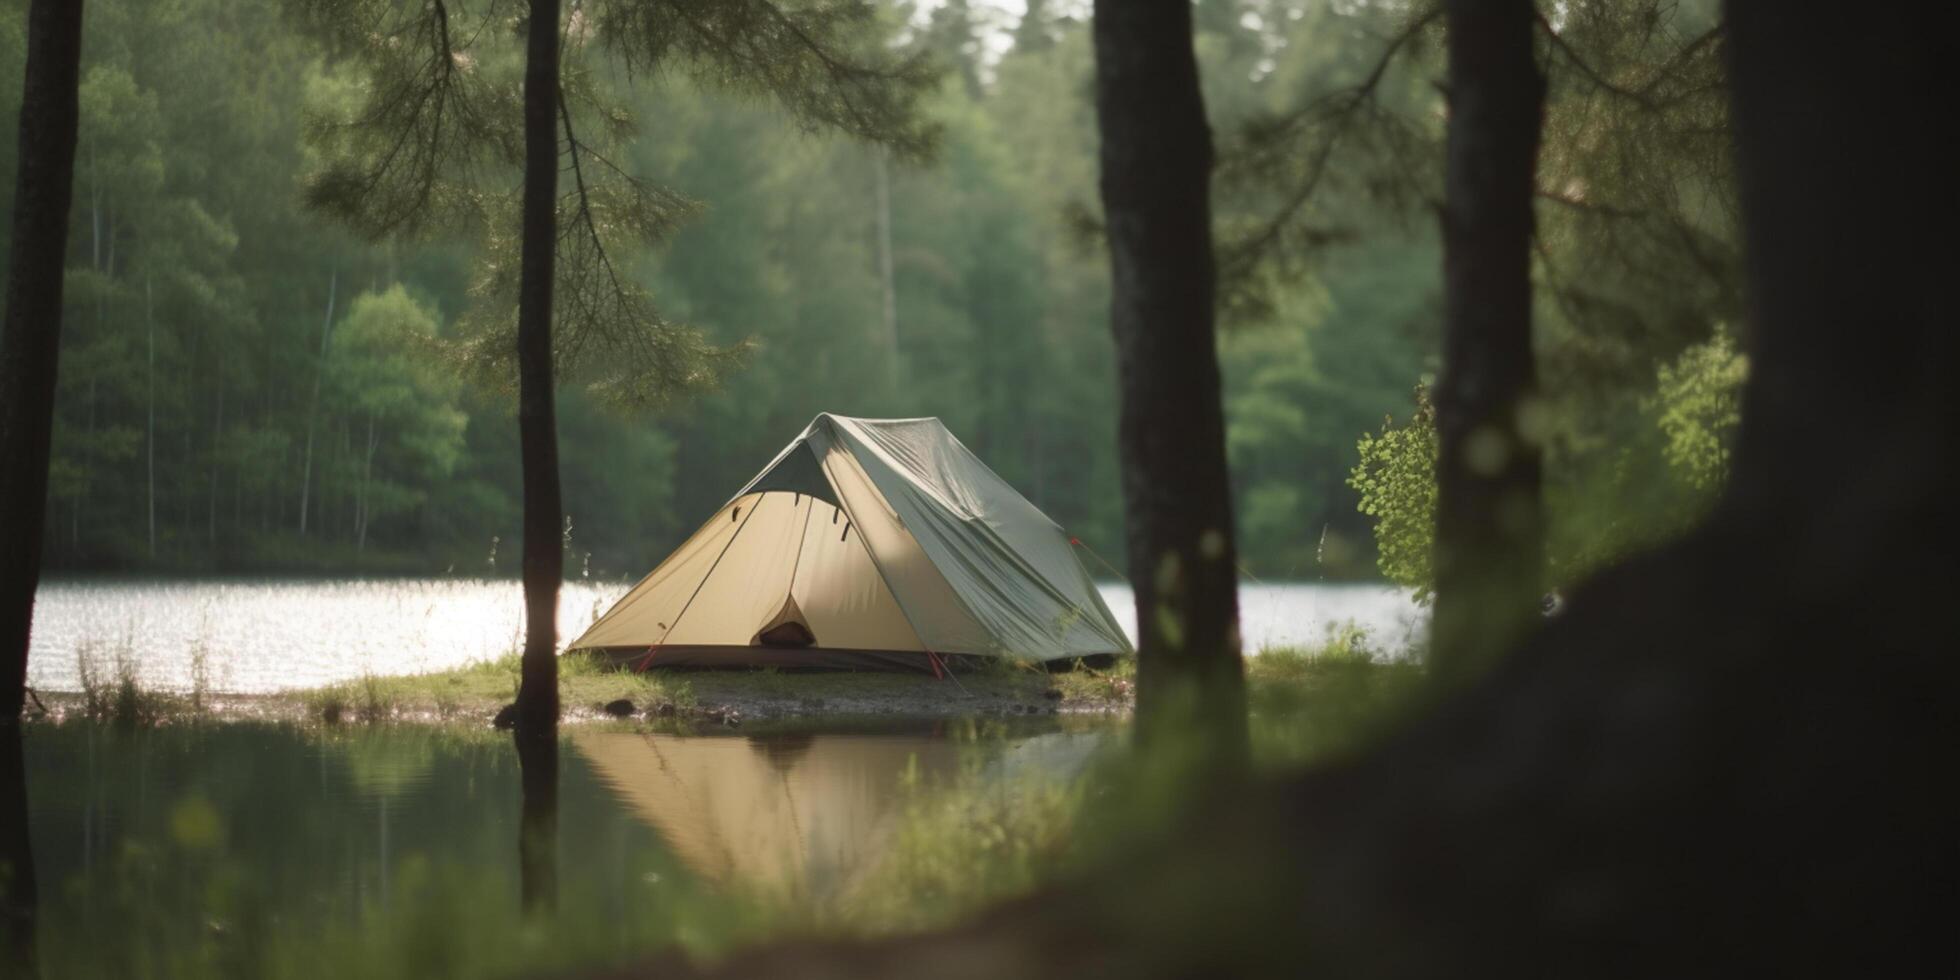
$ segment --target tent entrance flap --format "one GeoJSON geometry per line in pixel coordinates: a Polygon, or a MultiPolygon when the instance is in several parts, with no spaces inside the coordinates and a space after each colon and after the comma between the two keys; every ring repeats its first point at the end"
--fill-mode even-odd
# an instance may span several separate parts
{"type": "Polygon", "coordinates": [[[752,645],[782,648],[805,648],[817,645],[818,641],[797,605],[793,594],[785,597],[782,609],[772,619],[759,630],[752,641],[752,645]]]}

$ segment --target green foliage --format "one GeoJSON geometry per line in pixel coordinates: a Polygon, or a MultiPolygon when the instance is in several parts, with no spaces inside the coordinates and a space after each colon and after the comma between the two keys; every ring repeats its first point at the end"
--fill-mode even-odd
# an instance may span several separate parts
{"type": "Polygon", "coordinates": [[[1433,583],[1432,555],[1435,525],[1437,436],[1433,406],[1424,386],[1417,386],[1415,412],[1401,426],[1386,418],[1379,433],[1363,436],[1358,447],[1360,462],[1350,475],[1350,484],[1360,495],[1359,510],[1374,522],[1379,566],[1387,580],[1413,589],[1418,601],[1427,603],[1433,583]]]}
{"type": "Polygon", "coordinates": [[[1227,437],[1238,500],[1238,519],[1248,561],[1259,575],[1345,579],[1372,576],[1370,526],[1354,508],[1354,489],[1344,480],[1356,463],[1354,436],[1386,414],[1408,411],[1408,378],[1427,369],[1425,355],[1434,314],[1434,294],[1412,286],[1431,275],[1438,258],[1433,244],[1420,240],[1368,243],[1325,258],[1323,277],[1278,298],[1282,322],[1229,332],[1220,349],[1227,382],[1227,437]]]}
{"type": "MultiPolygon", "coordinates": [[[[1548,457],[1546,497],[1554,513],[1548,556],[1556,579],[1567,581],[1676,527],[1683,507],[1667,462],[1655,455],[1645,405],[1657,371],[1737,312],[1739,281],[1719,13],[1714,2],[1618,0],[1543,11],[1537,30],[1548,92],[1537,178],[1538,207],[1534,278],[1542,303],[1534,319],[1548,457]]],[[[1303,282],[1346,283],[1356,276],[1343,255],[1425,235],[1440,189],[1443,99],[1432,83],[1441,70],[1443,23],[1437,3],[1288,3],[1258,18],[1286,23],[1277,42],[1215,10],[1206,62],[1261,79],[1248,90],[1229,85],[1208,97],[1221,132],[1218,206],[1222,284],[1230,310],[1241,323],[1301,319],[1287,311],[1303,282]]],[[[1362,511],[1376,518],[1380,565],[1389,579],[1421,588],[1428,579],[1424,495],[1386,487],[1396,447],[1376,436],[1356,476],[1375,485],[1362,511]]],[[[1296,478],[1252,489],[1241,503],[1248,530],[1263,530],[1290,506],[1309,505],[1306,482],[1296,478]]],[[[1376,294],[1406,297],[1419,278],[1410,274],[1376,294]]],[[[1435,368],[1404,362],[1397,385],[1435,368]]],[[[1407,409],[1390,402],[1373,415],[1407,409]]],[[[1295,396],[1284,407],[1312,404],[1295,396]]]]}
{"type": "MultiPolygon", "coordinates": [[[[406,7],[384,0],[321,0],[303,6],[304,19],[340,57],[331,68],[347,78],[318,85],[306,137],[321,163],[306,181],[307,203],[372,240],[413,240],[446,233],[479,245],[469,314],[461,319],[454,347],[489,387],[514,391],[522,152],[522,38],[530,27],[494,7],[438,3],[406,7]]],[[[632,128],[628,109],[613,99],[586,53],[591,33],[582,7],[568,13],[558,115],[570,164],[570,190],[558,203],[554,295],[554,365],[559,374],[621,404],[657,405],[712,387],[743,353],[706,344],[699,330],[666,321],[654,306],[650,290],[618,267],[631,251],[660,243],[696,204],[620,168],[613,160],[632,128]]]]}
{"type": "Polygon", "coordinates": [[[895,57],[883,45],[886,30],[877,5],[863,0],[675,0],[661,4],[615,0],[592,4],[594,31],[604,44],[621,55],[630,71],[671,71],[676,64],[699,83],[750,97],[764,97],[782,108],[807,131],[832,130],[889,147],[912,159],[924,159],[933,147],[938,129],[916,115],[916,102],[937,83],[938,75],[921,51],[895,57]]]}
{"type": "MultiPolygon", "coordinates": [[[[1594,571],[1684,531],[1707,511],[1725,480],[1730,450],[1740,418],[1739,397],[1749,366],[1726,333],[1718,330],[1712,340],[1692,346],[1658,369],[1651,391],[1631,397],[1615,439],[1586,432],[1583,417],[1564,415],[1548,456],[1546,491],[1550,523],[1547,554],[1553,584],[1572,584],[1594,571]]],[[[1414,589],[1419,600],[1426,600],[1433,580],[1430,562],[1436,496],[1434,415],[1424,392],[1418,388],[1419,411],[1405,424],[1385,423],[1381,433],[1363,437],[1359,448],[1362,460],[1349,479],[1361,496],[1361,511],[1373,520],[1383,576],[1414,589]]]]}
{"type": "Polygon", "coordinates": [[[1660,368],[1657,390],[1649,408],[1657,414],[1657,423],[1666,440],[1663,453],[1671,469],[1694,491],[1715,491],[1726,479],[1733,433],[1740,423],[1740,394],[1748,372],[1748,359],[1738,351],[1726,332],[1719,332],[1708,342],[1689,348],[1674,363],[1660,368]]]}
{"type": "MultiPolygon", "coordinates": [[[[564,162],[557,360],[569,380],[558,405],[565,507],[578,526],[566,567],[609,579],[643,574],[819,411],[874,416],[938,415],[1008,481],[1108,560],[1123,561],[1107,260],[1076,233],[1098,179],[1088,24],[1051,2],[1019,31],[982,5],[919,7],[824,0],[694,0],[683,4],[584,3],[566,25],[564,162]],[[674,29],[657,50],[625,44],[642,21],[674,29]],[[769,60],[725,73],[731,51],[769,60]],[[619,403],[663,406],[633,417],[610,410],[619,403]],[[838,59],[828,65],[787,24],[838,59]]],[[[466,3],[91,0],[46,553],[57,568],[514,573],[520,485],[509,382],[521,5],[466,3]],[[413,329],[357,343],[382,296],[413,329]],[[147,548],[152,443],[158,546],[147,548]],[[373,13],[374,32],[349,30],[348,11],[373,13]]],[[[1221,344],[1243,562],[1256,576],[1341,578],[1372,573],[1369,527],[1342,478],[1356,463],[1352,438],[1384,416],[1408,413],[1408,380],[1433,370],[1437,251],[1425,222],[1389,220],[1358,200],[1340,210],[1343,248],[1275,284],[1267,312],[1221,344]]],[[[1397,23],[1373,7],[1306,5],[1253,27],[1211,11],[1202,19],[1200,50],[1220,126],[1287,99],[1282,83],[1362,78],[1369,40],[1397,23]]],[[[1395,75],[1382,94],[1426,106],[1428,79],[1395,75]]],[[[1249,229],[1256,200],[1221,202],[1220,229],[1249,229]]],[[[21,50],[18,18],[0,10],[0,62],[21,50]]],[[[0,140],[0,174],[11,173],[14,145],[0,140]]]]}

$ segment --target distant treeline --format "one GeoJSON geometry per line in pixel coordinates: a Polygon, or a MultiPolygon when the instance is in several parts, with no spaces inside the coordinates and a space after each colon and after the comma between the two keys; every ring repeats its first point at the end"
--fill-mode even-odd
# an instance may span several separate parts
{"type": "MultiPolygon", "coordinates": [[[[353,97],[358,82],[272,0],[92,1],[88,18],[48,539],[48,562],[65,569],[513,572],[520,520],[515,418],[507,397],[464,383],[444,342],[470,299],[474,271],[468,247],[436,238],[418,247],[365,245],[302,205],[301,178],[318,166],[304,136],[309,112],[353,97]]],[[[631,91],[641,128],[622,163],[706,205],[665,251],[636,264],[666,313],[728,343],[752,337],[756,355],[718,391],[658,415],[617,413],[568,386],[559,415],[571,574],[638,575],[821,411],[874,416],[936,415],[1017,488],[1114,563],[1123,561],[1106,261],[1095,241],[1095,134],[1086,25],[1041,11],[1022,24],[988,24],[957,2],[923,12],[895,7],[887,21],[895,43],[928,47],[948,71],[931,110],[946,128],[933,166],[905,166],[865,147],[805,136],[765,109],[700,94],[678,78],[640,78],[631,91]]],[[[1245,563],[1261,577],[1371,577],[1374,545],[1347,481],[1359,435],[1411,409],[1413,383],[1431,367],[1438,259],[1427,220],[1389,226],[1328,254],[1225,340],[1230,439],[1245,563]]],[[[1200,19],[1208,96],[1222,120],[1285,108],[1303,81],[1360,75],[1367,63],[1345,39],[1389,28],[1388,14],[1364,8],[1320,12],[1312,32],[1295,20],[1200,19]]],[[[0,63],[20,64],[23,11],[0,8],[0,63]]],[[[19,72],[0,72],[0,105],[18,106],[19,72]]],[[[0,140],[0,186],[12,187],[15,145],[0,140]]]]}

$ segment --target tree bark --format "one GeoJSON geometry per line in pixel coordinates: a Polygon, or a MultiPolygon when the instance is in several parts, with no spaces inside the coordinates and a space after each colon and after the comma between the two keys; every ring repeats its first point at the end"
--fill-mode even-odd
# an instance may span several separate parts
{"type": "Polygon", "coordinates": [[[1542,572],[1541,447],[1529,415],[1537,381],[1532,347],[1530,258],[1535,168],[1545,89],[1533,52],[1534,7],[1530,0],[1451,0],[1447,5],[1449,114],[1442,226],[1445,276],[1443,366],[1435,394],[1439,444],[1432,667],[1444,675],[1462,676],[1514,642],[1537,618],[1542,572]]]}
{"type": "Polygon", "coordinates": [[[0,679],[0,723],[13,724],[22,709],[33,603],[41,566],[62,308],[63,264],[66,251],[78,122],[77,88],[82,4],[36,1],[28,14],[27,49],[4,322],[0,324],[0,478],[0,541],[6,545],[0,564],[0,657],[7,675],[0,679]]]}
{"type": "Polygon", "coordinates": [[[330,280],[319,355],[308,408],[306,441],[303,459],[302,485],[299,504],[299,532],[302,538],[307,534],[313,454],[316,423],[323,375],[327,360],[331,328],[337,290],[337,265],[330,268],[330,280]]]}
{"type": "MultiPolygon", "coordinates": [[[[944,933],[877,943],[784,944],[721,962],[715,975],[734,977],[1230,976],[1497,977],[1528,969],[1565,975],[1906,976],[1951,958],[1946,901],[1960,866],[1950,831],[1960,817],[1946,784],[1960,684],[1943,609],[1952,596],[1953,501],[1960,492],[1960,388],[1945,377],[1958,354],[1945,285],[1955,249],[1940,208],[1899,206],[1898,196],[1944,185],[1957,163],[1940,126],[1947,34],[1907,20],[1773,0],[1731,0],[1728,37],[1749,292],[1752,364],[1734,475],[1711,520],[1678,542],[1579,585],[1561,617],[1366,752],[1318,770],[1223,794],[1153,849],[944,933]]],[[[699,975],[658,964],[639,976],[699,975]]]]}
{"type": "Polygon", "coordinates": [[[1137,724],[1140,739],[1158,730],[1186,739],[1194,732],[1182,722],[1195,717],[1228,754],[1244,750],[1245,710],[1236,597],[1236,567],[1214,327],[1214,273],[1209,204],[1211,145],[1192,44],[1191,5],[1183,0],[1100,0],[1095,4],[1096,100],[1101,136],[1101,185],[1113,279],[1111,324],[1116,347],[1121,405],[1119,440],[1129,562],[1135,590],[1139,639],[1137,724]]]}
{"type": "Polygon", "coordinates": [[[555,420],[551,313],[556,235],[556,193],[559,150],[557,127],[559,72],[559,0],[531,0],[524,89],[525,161],[517,343],[520,381],[519,414],[523,502],[523,583],[526,607],[526,637],[517,703],[520,729],[538,730],[555,727],[559,711],[556,653],[556,605],[562,577],[561,504],[555,420]]]}
{"type": "Polygon", "coordinates": [[[27,13],[25,62],[4,318],[0,323],[0,548],[0,688],[0,829],[0,972],[33,976],[37,885],[27,822],[26,787],[19,728],[23,705],[32,617],[45,540],[47,489],[62,316],[62,298],[78,126],[78,82],[83,2],[35,0],[27,13]]]}

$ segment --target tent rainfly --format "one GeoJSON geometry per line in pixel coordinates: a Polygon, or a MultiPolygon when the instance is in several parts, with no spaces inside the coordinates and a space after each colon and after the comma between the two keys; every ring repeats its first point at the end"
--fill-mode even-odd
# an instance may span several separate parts
{"type": "Polygon", "coordinates": [[[822,414],[715,515],[569,646],[651,666],[794,666],[938,670],[951,660],[994,656],[1030,663],[1099,659],[1131,652],[1131,645],[1074,552],[1067,534],[964,447],[936,418],[876,420],[822,414]]]}

